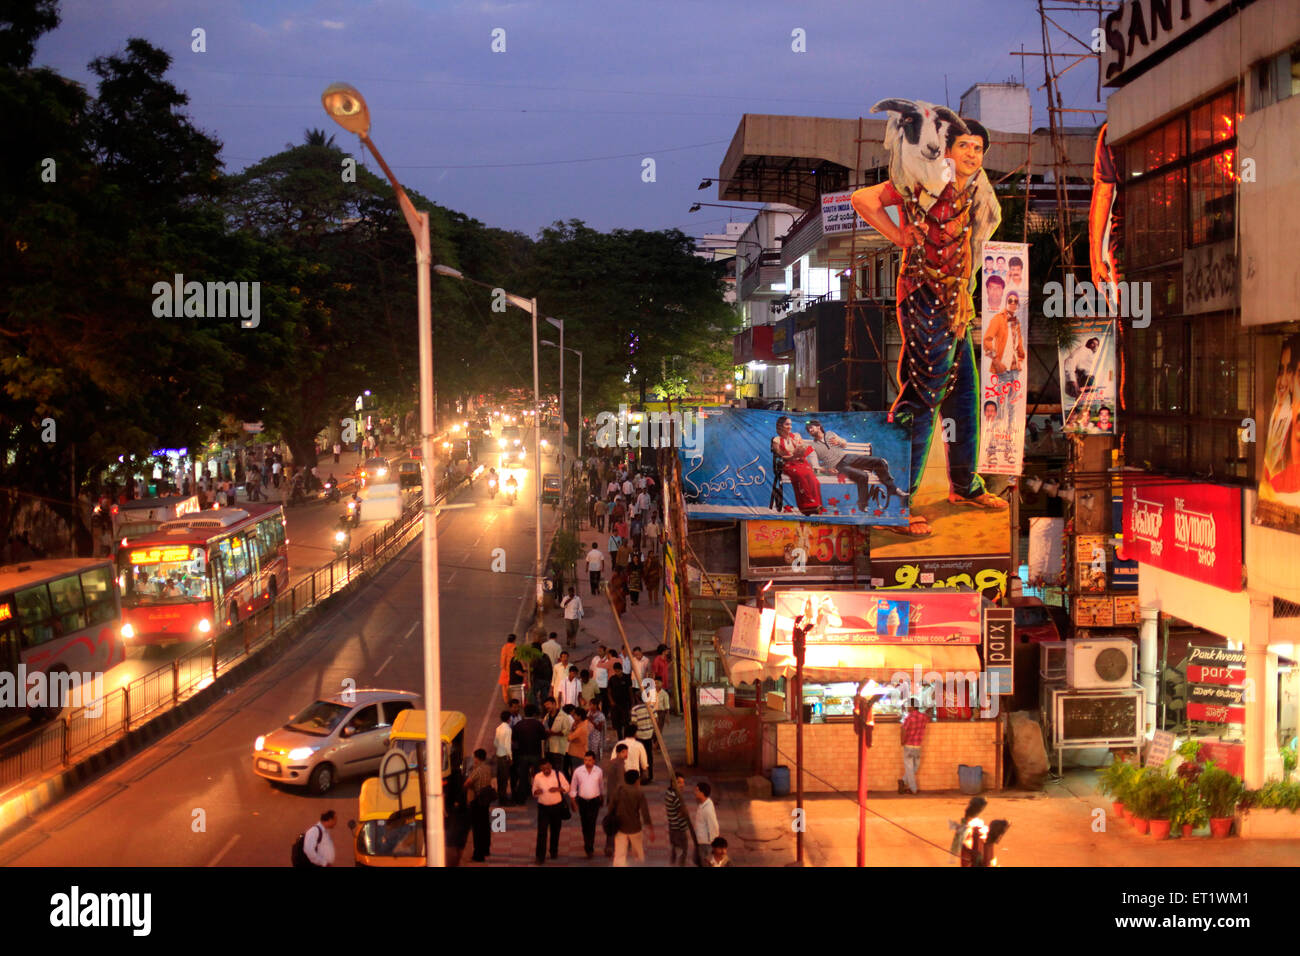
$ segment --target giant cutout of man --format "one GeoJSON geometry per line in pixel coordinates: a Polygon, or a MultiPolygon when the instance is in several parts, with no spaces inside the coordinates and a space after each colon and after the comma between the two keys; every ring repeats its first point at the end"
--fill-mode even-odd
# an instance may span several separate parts
{"type": "MultiPolygon", "coordinates": [[[[955,422],[955,441],[946,444],[950,502],[990,510],[1007,509],[1007,502],[989,493],[975,470],[979,439],[979,376],[972,337],[974,264],[979,262],[984,244],[1001,222],[1000,206],[982,166],[989,135],[979,122],[961,119],[945,107],[891,98],[874,105],[873,112],[888,111],[890,118],[884,143],[890,154],[890,181],[855,191],[850,201],[860,216],[905,252],[898,282],[897,318],[904,342],[897,371],[899,390],[890,419],[911,429],[911,493],[920,486],[938,415],[955,422]],[[885,210],[897,206],[900,224],[896,226],[885,210]],[[935,177],[936,163],[948,163],[947,172],[935,177]]],[[[929,536],[929,522],[913,505],[907,535],[929,536]]]]}

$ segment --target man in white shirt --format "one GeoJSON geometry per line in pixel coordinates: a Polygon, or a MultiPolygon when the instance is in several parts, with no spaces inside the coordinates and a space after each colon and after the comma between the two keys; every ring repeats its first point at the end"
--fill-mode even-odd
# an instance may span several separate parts
{"type": "Polygon", "coordinates": [[[329,831],[338,823],[334,809],[321,814],[319,823],[311,827],[304,835],[303,850],[308,859],[315,867],[326,867],[332,865],[335,858],[335,850],[329,831]]]}
{"type": "Polygon", "coordinates": [[[551,685],[551,694],[556,700],[558,705],[562,706],[565,702],[562,698],[563,689],[568,679],[570,666],[568,651],[561,651],[559,660],[553,665],[551,685]]]}
{"type": "Polygon", "coordinates": [[[617,480],[611,479],[606,488],[606,497],[610,497],[619,493],[621,486],[617,480]]]}
{"type": "Polygon", "coordinates": [[[604,771],[597,765],[595,755],[591,750],[584,754],[583,764],[575,770],[572,777],[570,793],[579,816],[583,834],[584,847],[587,858],[593,858],[597,818],[604,794],[604,771]]]}
{"type": "Polygon", "coordinates": [[[507,709],[500,712],[500,723],[496,729],[494,737],[494,747],[496,762],[497,789],[499,802],[504,805],[507,800],[508,785],[511,778],[512,738],[512,732],[511,713],[507,709]]]}
{"type": "Polygon", "coordinates": [[[628,754],[625,764],[625,771],[636,771],[643,779],[650,768],[648,758],[644,745],[636,738],[635,733],[622,739],[617,743],[628,746],[628,754]]]}
{"type": "Polygon", "coordinates": [[[650,669],[650,660],[643,655],[642,649],[638,646],[633,648],[631,661],[624,665],[632,676],[634,685],[640,688],[650,669]]]}
{"type": "Polygon", "coordinates": [[[561,707],[568,704],[576,707],[580,705],[582,684],[576,666],[569,666],[566,680],[562,684],[557,699],[561,707]]]}
{"type": "Polygon", "coordinates": [[[608,701],[608,680],[613,667],[614,660],[609,654],[606,645],[600,645],[588,668],[596,681],[598,690],[597,699],[601,705],[602,711],[606,710],[608,701]]]}
{"type": "Polygon", "coordinates": [[[596,594],[600,588],[602,572],[606,559],[604,554],[599,548],[597,542],[593,542],[591,549],[586,556],[586,563],[589,574],[590,594],[596,594]]]}
{"type": "Polygon", "coordinates": [[[547,654],[551,662],[553,668],[558,661],[562,652],[562,647],[556,638],[557,636],[555,632],[551,632],[546,640],[541,646],[542,651],[547,654]]]}
{"type": "Polygon", "coordinates": [[[699,855],[699,866],[710,866],[708,857],[711,853],[712,841],[720,835],[715,806],[711,798],[711,785],[706,782],[700,782],[695,789],[695,796],[698,804],[695,823],[699,855]]]}
{"type": "Polygon", "coordinates": [[[648,516],[650,505],[650,495],[643,489],[637,496],[635,504],[637,513],[643,516],[648,516]]]}
{"type": "Polygon", "coordinates": [[[568,593],[562,601],[562,605],[566,624],[566,641],[569,647],[576,647],[576,637],[584,612],[583,604],[574,587],[569,587],[568,593]]]}
{"type": "Polygon", "coordinates": [[[622,484],[621,489],[622,493],[626,499],[631,499],[634,491],[634,490],[631,480],[625,479],[622,484]]]}

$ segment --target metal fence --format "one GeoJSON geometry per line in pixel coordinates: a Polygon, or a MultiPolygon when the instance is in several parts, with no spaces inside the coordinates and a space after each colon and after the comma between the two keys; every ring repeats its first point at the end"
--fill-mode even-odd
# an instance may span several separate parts
{"type": "MultiPolygon", "coordinates": [[[[424,497],[420,495],[394,520],[350,550],[311,572],[262,610],[165,665],[105,694],[90,706],[73,708],[34,735],[0,749],[0,793],[29,779],[74,764],[192,697],[277,637],[297,617],[383,566],[419,534],[424,497]]],[[[436,500],[441,501],[460,484],[438,483],[436,500]]]]}

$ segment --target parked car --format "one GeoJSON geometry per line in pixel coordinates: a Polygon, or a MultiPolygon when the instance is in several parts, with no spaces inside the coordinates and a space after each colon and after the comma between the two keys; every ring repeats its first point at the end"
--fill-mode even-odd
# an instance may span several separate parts
{"type": "Polygon", "coordinates": [[[393,721],[401,711],[420,707],[421,695],[407,691],[368,689],[351,691],[314,701],[295,715],[283,727],[255,739],[252,768],[256,774],[274,782],[307,787],[311,793],[326,794],[340,778],[375,774],[388,745],[393,721]]]}
{"type": "Polygon", "coordinates": [[[1016,636],[1018,643],[1037,643],[1045,641],[1059,641],[1063,639],[1049,608],[1038,597],[1012,597],[1011,605],[1014,610],[1014,623],[1016,636]]]}

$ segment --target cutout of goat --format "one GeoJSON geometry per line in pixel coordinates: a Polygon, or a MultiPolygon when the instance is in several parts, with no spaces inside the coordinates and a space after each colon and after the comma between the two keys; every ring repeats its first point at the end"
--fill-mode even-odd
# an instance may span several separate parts
{"type": "Polygon", "coordinates": [[[950,128],[956,128],[959,136],[970,132],[959,116],[948,108],[925,102],[890,97],[872,106],[872,113],[885,111],[889,113],[883,145],[890,155],[889,178],[899,192],[914,197],[927,209],[953,178],[952,166],[945,158],[950,128]]]}

